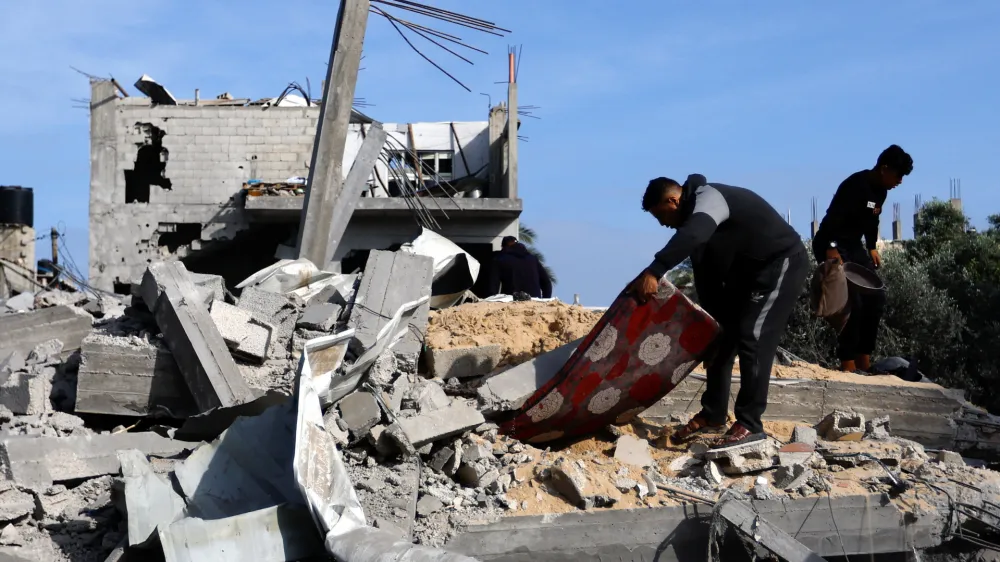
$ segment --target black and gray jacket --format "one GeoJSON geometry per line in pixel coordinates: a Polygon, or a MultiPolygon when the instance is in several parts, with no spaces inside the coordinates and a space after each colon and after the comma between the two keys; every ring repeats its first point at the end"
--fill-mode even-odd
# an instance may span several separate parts
{"type": "Polygon", "coordinates": [[[761,197],[748,189],[716,183],[709,184],[703,176],[694,174],[685,182],[682,200],[682,211],[687,217],[663,249],[657,252],[648,270],[657,277],[661,277],[690,256],[698,285],[708,282],[723,284],[738,282],[741,277],[756,272],[774,260],[804,248],[801,238],[776,210],[761,197]]]}

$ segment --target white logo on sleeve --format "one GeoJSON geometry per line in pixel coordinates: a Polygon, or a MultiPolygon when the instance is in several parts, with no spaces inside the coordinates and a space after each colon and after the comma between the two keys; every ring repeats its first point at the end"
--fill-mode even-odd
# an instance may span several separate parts
{"type": "Polygon", "coordinates": [[[867,208],[871,209],[875,209],[877,205],[876,206],[876,202],[872,201],[868,201],[870,202],[867,202],[867,208]]]}

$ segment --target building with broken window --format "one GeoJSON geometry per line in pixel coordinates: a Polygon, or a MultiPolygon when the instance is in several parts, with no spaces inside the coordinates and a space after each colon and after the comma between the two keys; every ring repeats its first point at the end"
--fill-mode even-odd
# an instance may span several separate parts
{"type": "MultiPolygon", "coordinates": [[[[293,257],[320,109],[316,102],[236,99],[230,98],[155,103],[148,97],[124,97],[112,82],[97,81],[92,84],[91,121],[90,282],[97,288],[124,293],[152,261],[180,259],[194,271],[219,274],[230,280],[242,278],[281,257],[293,257]]],[[[506,169],[505,107],[491,109],[488,121],[466,122],[384,124],[387,140],[333,258],[347,269],[364,263],[366,250],[392,248],[413,240],[425,226],[454,241],[487,266],[503,235],[517,235],[521,203],[517,196],[516,165],[512,175],[506,169]]],[[[347,175],[373,120],[354,111],[346,146],[343,171],[347,175]]]]}

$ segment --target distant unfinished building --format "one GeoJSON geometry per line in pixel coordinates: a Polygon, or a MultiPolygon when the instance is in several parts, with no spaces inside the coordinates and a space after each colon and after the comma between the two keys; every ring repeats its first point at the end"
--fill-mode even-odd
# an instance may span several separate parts
{"type": "MultiPolygon", "coordinates": [[[[176,105],[156,104],[146,97],[121,97],[112,81],[94,81],[91,89],[90,283],[99,288],[127,294],[129,283],[139,277],[151,260],[180,259],[193,271],[222,274],[230,283],[274,261],[274,256],[291,257],[303,202],[301,183],[308,174],[319,111],[317,103],[306,107],[269,106],[231,99],[177,101],[176,105]]],[[[334,260],[344,260],[346,269],[357,251],[388,248],[413,240],[421,231],[405,183],[421,186],[421,204],[440,226],[440,232],[483,261],[484,270],[503,235],[517,235],[522,202],[517,196],[516,165],[508,175],[505,145],[506,107],[493,107],[487,122],[384,124],[390,138],[352,217],[334,260]]],[[[344,157],[344,175],[349,171],[371,120],[355,111],[344,157]]]]}

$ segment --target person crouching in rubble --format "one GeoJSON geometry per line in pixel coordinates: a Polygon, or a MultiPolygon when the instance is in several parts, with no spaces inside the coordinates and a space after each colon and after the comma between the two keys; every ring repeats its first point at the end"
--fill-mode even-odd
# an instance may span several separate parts
{"type": "Polygon", "coordinates": [[[491,296],[503,292],[510,295],[518,293],[524,293],[533,298],[552,298],[552,283],[548,273],[537,257],[513,236],[505,236],[501,241],[501,250],[495,258],[491,268],[489,289],[491,296]]]}
{"type": "Polygon", "coordinates": [[[807,250],[798,234],[762,197],[747,189],[707,182],[704,176],[691,174],[683,186],[668,178],[656,178],[649,183],[642,200],[642,209],[655,217],[661,225],[677,229],[674,235],[628,290],[642,303],[656,294],[659,280],[687,257],[691,257],[696,291],[701,305],[718,321],[722,329],[710,360],[706,360],[707,384],[701,400],[703,408],[685,426],[669,437],[675,445],[687,441],[703,430],[723,427],[727,420],[732,371],[735,358],[739,356],[741,388],[735,402],[735,422],[713,447],[726,447],[765,438],[761,417],[766,408],[771,370],[777,347],[809,270],[807,250]]]}
{"type": "MultiPolygon", "coordinates": [[[[818,262],[822,264],[826,260],[832,260],[852,262],[874,271],[881,266],[881,257],[877,249],[880,215],[888,192],[901,184],[903,177],[910,174],[913,168],[913,158],[897,145],[891,145],[880,154],[874,168],[854,173],[840,184],[813,240],[813,251],[818,262]]],[[[878,329],[885,303],[885,292],[864,295],[850,291],[850,317],[838,336],[838,354],[842,371],[853,372],[857,370],[868,372],[871,368],[871,355],[876,346],[878,329]]]]}

